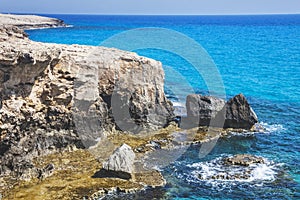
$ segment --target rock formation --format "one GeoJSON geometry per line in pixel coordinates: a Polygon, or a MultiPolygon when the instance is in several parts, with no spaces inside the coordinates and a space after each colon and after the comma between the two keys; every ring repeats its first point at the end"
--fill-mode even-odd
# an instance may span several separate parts
{"type": "Polygon", "coordinates": [[[95,144],[97,138],[101,138],[105,132],[115,129],[135,133],[147,130],[154,130],[166,126],[173,117],[173,111],[172,104],[166,98],[164,92],[164,73],[160,62],[139,56],[134,53],[109,48],[72,45],[45,44],[29,40],[24,32],[15,26],[0,26],[0,96],[1,100],[0,111],[0,160],[1,164],[0,174],[12,172],[22,173],[30,164],[30,160],[35,156],[74,146],[78,148],[88,147],[95,144]]]}
{"type": "Polygon", "coordinates": [[[123,145],[116,149],[113,154],[109,157],[107,161],[103,163],[103,169],[108,171],[106,172],[109,173],[113,173],[118,177],[126,179],[130,179],[132,174],[135,172],[134,167],[135,158],[136,158],[135,154],[131,147],[126,144],[123,144],[123,145]]]}
{"type": "Polygon", "coordinates": [[[253,125],[258,122],[258,119],[255,113],[251,107],[243,94],[238,94],[240,95],[237,95],[231,99],[226,103],[226,117],[225,121],[224,128],[239,128],[248,129],[252,128],[253,125]]]}
{"type": "Polygon", "coordinates": [[[224,122],[223,122],[222,118],[221,120],[216,120],[216,119],[220,114],[225,105],[225,101],[222,99],[210,96],[204,96],[193,94],[188,96],[187,97],[186,104],[188,120],[191,122],[199,122],[199,126],[207,126],[211,124],[213,126],[222,126],[224,122]]]}
{"type": "Polygon", "coordinates": [[[258,120],[256,115],[246,99],[243,94],[239,94],[232,98],[227,102],[219,98],[208,96],[204,96],[192,94],[192,95],[187,96],[186,104],[187,110],[187,118],[183,118],[181,125],[183,128],[188,127],[204,126],[221,127],[225,128],[246,129],[251,129],[258,120]]]}
{"type": "Polygon", "coordinates": [[[215,180],[224,181],[230,180],[241,181],[249,181],[255,179],[256,174],[258,169],[268,166],[264,158],[253,155],[243,154],[238,154],[230,157],[218,158],[214,160],[206,162],[207,163],[202,163],[201,169],[204,169],[199,171],[198,178],[202,180],[215,180]],[[207,168],[213,168],[208,171],[207,168]]]}
{"type": "Polygon", "coordinates": [[[258,163],[262,164],[264,163],[264,159],[261,157],[254,156],[252,155],[243,154],[239,154],[232,157],[228,157],[224,159],[224,163],[228,165],[232,165],[249,166],[251,164],[258,163]]]}
{"type": "Polygon", "coordinates": [[[62,20],[51,18],[39,16],[31,15],[16,15],[4,14],[0,14],[0,17],[1,25],[11,25],[24,29],[46,28],[48,28],[61,27],[66,26],[62,20]]]}

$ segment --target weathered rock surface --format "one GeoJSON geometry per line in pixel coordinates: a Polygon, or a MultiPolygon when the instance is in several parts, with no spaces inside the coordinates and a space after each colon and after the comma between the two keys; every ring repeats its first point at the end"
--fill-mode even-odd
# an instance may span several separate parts
{"type": "Polygon", "coordinates": [[[107,170],[108,173],[115,173],[117,177],[123,178],[126,179],[130,179],[132,174],[135,172],[134,167],[135,158],[136,158],[135,154],[131,147],[126,144],[123,144],[123,145],[116,149],[113,154],[109,157],[107,161],[103,163],[103,169],[107,170]]]}
{"type": "Polygon", "coordinates": [[[225,101],[219,98],[208,96],[204,96],[192,94],[192,95],[187,96],[186,104],[187,110],[187,118],[183,118],[182,122],[181,124],[183,128],[187,127],[204,126],[221,127],[225,128],[244,129],[251,129],[254,124],[258,122],[258,118],[250,106],[243,94],[237,95],[225,103],[225,101]]]}
{"type": "Polygon", "coordinates": [[[133,53],[101,47],[95,47],[74,45],[70,46],[66,45],[48,44],[30,41],[23,31],[14,26],[0,26],[0,97],[1,101],[0,110],[0,174],[15,172],[22,174],[32,158],[36,156],[70,147],[84,148],[95,144],[95,140],[102,137],[104,132],[116,129],[135,133],[145,130],[154,130],[166,126],[173,117],[173,110],[172,105],[166,98],[164,92],[164,73],[160,62],[139,56],[133,53]]]}
{"type": "Polygon", "coordinates": [[[251,107],[243,94],[238,94],[240,95],[237,95],[231,99],[226,103],[226,117],[225,121],[224,128],[238,128],[251,129],[254,124],[258,122],[258,119],[255,113],[251,107]]]}
{"type": "Polygon", "coordinates": [[[23,29],[45,28],[50,28],[66,26],[62,20],[51,18],[33,15],[16,15],[4,14],[0,14],[0,21],[2,25],[11,25],[16,26],[23,29]]]}
{"type": "Polygon", "coordinates": [[[219,115],[220,115],[225,105],[225,101],[222,99],[210,96],[204,96],[193,94],[188,96],[187,97],[186,104],[188,120],[192,122],[199,122],[199,126],[207,126],[210,124],[213,126],[222,126],[222,119],[220,120],[216,120],[218,116],[219,115]]]}
{"type": "MultiPolygon", "coordinates": [[[[228,180],[243,181],[247,180],[248,181],[252,181],[257,179],[264,180],[264,179],[269,180],[270,177],[266,177],[262,176],[262,177],[257,176],[257,171],[263,167],[268,167],[268,162],[267,164],[264,158],[253,155],[244,154],[242,155],[238,154],[230,157],[218,158],[214,160],[203,163],[199,171],[198,178],[202,180],[220,180],[224,181],[228,180]]],[[[263,172],[258,172],[261,173],[263,172]]]]}
{"type": "Polygon", "coordinates": [[[259,163],[263,164],[264,163],[264,159],[262,157],[252,156],[254,155],[243,154],[239,154],[232,157],[229,157],[224,159],[224,163],[228,165],[232,165],[249,166],[251,164],[255,163],[259,163]]]}

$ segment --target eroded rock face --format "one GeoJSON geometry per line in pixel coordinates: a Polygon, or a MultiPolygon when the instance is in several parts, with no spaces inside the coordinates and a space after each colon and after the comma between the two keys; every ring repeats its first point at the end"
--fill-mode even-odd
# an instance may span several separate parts
{"type": "Polygon", "coordinates": [[[255,113],[251,107],[243,94],[238,94],[240,95],[237,95],[231,99],[226,103],[226,118],[224,126],[226,128],[237,128],[250,129],[254,124],[258,122],[258,119],[255,113]]]}
{"type": "Polygon", "coordinates": [[[131,147],[126,144],[123,144],[123,145],[116,149],[113,154],[109,157],[107,161],[103,163],[103,169],[107,170],[109,174],[109,172],[116,173],[116,176],[122,178],[126,179],[130,179],[135,170],[134,169],[135,154],[131,147]]]}
{"type": "Polygon", "coordinates": [[[187,118],[183,118],[182,123],[183,128],[188,127],[204,126],[221,127],[225,128],[246,129],[251,129],[254,124],[258,122],[258,118],[254,112],[246,99],[243,94],[237,95],[225,103],[225,101],[219,98],[208,96],[204,96],[192,94],[192,95],[187,96],[186,104],[187,110],[187,118]]]}
{"type": "Polygon", "coordinates": [[[211,124],[213,126],[222,126],[223,124],[223,120],[217,120],[217,118],[221,113],[225,105],[225,101],[219,98],[214,97],[210,96],[204,96],[193,94],[188,96],[187,97],[186,104],[188,120],[192,122],[199,122],[199,126],[207,126],[211,124]]]}
{"type": "Polygon", "coordinates": [[[66,45],[48,44],[30,41],[22,30],[9,26],[2,26],[0,30],[1,39],[0,46],[0,136],[1,174],[17,170],[16,166],[25,160],[29,162],[35,156],[67,148],[69,146],[80,148],[89,147],[95,144],[95,140],[102,137],[104,131],[108,132],[114,128],[134,133],[144,130],[154,130],[166,126],[173,117],[173,110],[172,105],[166,98],[164,92],[164,75],[161,63],[147,58],[141,57],[133,53],[101,47],[95,47],[74,45],[70,46],[66,45]]]}

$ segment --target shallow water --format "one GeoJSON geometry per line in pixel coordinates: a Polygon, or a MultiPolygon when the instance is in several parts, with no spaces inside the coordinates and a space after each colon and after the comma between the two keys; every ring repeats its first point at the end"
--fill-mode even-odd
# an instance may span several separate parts
{"type": "MultiPolygon", "coordinates": [[[[225,139],[220,139],[211,153],[203,159],[198,158],[199,146],[192,146],[174,163],[162,169],[168,182],[167,186],[156,193],[166,198],[177,199],[230,199],[235,198],[268,199],[300,199],[300,171],[299,167],[300,159],[300,89],[299,85],[300,81],[300,15],[256,16],[180,16],[102,16],[58,15],[46,15],[62,19],[74,27],[27,31],[32,39],[38,41],[71,44],[80,44],[97,45],[114,34],[134,28],[149,27],[158,27],[167,28],[178,31],[194,39],[204,47],[215,62],[223,80],[226,92],[227,98],[239,93],[244,93],[258,116],[266,131],[262,133],[248,134],[233,134],[225,139]],[[257,167],[255,174],[248,181],[205,181],[197,179],[197,174],[220,170],[217,161],[223,156],[246,153],[262,156],[268,160],[268,164],[257,167]]],[[[166,85],[165,90],[173,101],[181,101],[176,104],[183,104],[184,92],[173,95],[173,88],[180,88],[182,84],[169,69],[168,67],[181,74],[185,81],[192,86],[197,93],[208,94],[206,85],[199,74],[193,73],[191,65],[184,59],[169,52],[152,49],[144,49],[136,52],[142,55],[162,61],[166,72],[166,85]]],[[[142,194],[133,198],[140,199],[153,196],[149,192],[147,195],[142,194]]]]}

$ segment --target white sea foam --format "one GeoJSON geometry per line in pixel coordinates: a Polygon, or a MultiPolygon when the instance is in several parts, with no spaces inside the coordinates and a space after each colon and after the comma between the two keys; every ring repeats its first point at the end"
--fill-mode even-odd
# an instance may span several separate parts
{"type": "Polygon", "coordinates": [[[257,165],[253,170],[251,174],[252,175],[250,181],[261,180],[267,180],[271,181],[275,180],[276,173],[274,169],[275,167],[276,166],[265,164],[259,164],[261,165],[257,165]]]}
{"type": "Polygon", "coordinates": [[[283,125],[279,124],[271,124],[271,125],[267,123],[262,122],[254,125],[254,133],[253,131],[251,132],[244,130],[246,131],[240,132],[230,132],[230,136],[252,136],[258,133],[262,133],[266,134],[275,133],[284,130],[286,130],[283,125]]]}
{"type": "Polygon", "coordinates": [[[276,132],[284,130],[286,130],[283,125],[279,124],[271,124],[271,125],[267,123],[263,122],[260,123],[260,124],[265,130],[265,132],[269,133],[276,132]]]}
{"type": "Polygon", "coordinates": [[[233,185],[233,182],[255,182],[261,184],[265,182],[275,181],[276,177],[278,169],[277,170],[278,165],[276,165],[272,162],[265,160],[265,164],[252,164],[246,167],[242,166],[234,165],[225,165],[223,161],[223,157],[222,157],[206,162],[202,162],[186,165],[191,170],[189,174],[184,172],[184,176],[187,182],[194,183],[206,182],[212,184],[217,184],[229,182],[233,185]],[[227,177],[236,177],[234,178],[226,178],[227,177]],[[224,176],[225,178],[219,178],[224,176]]]}

